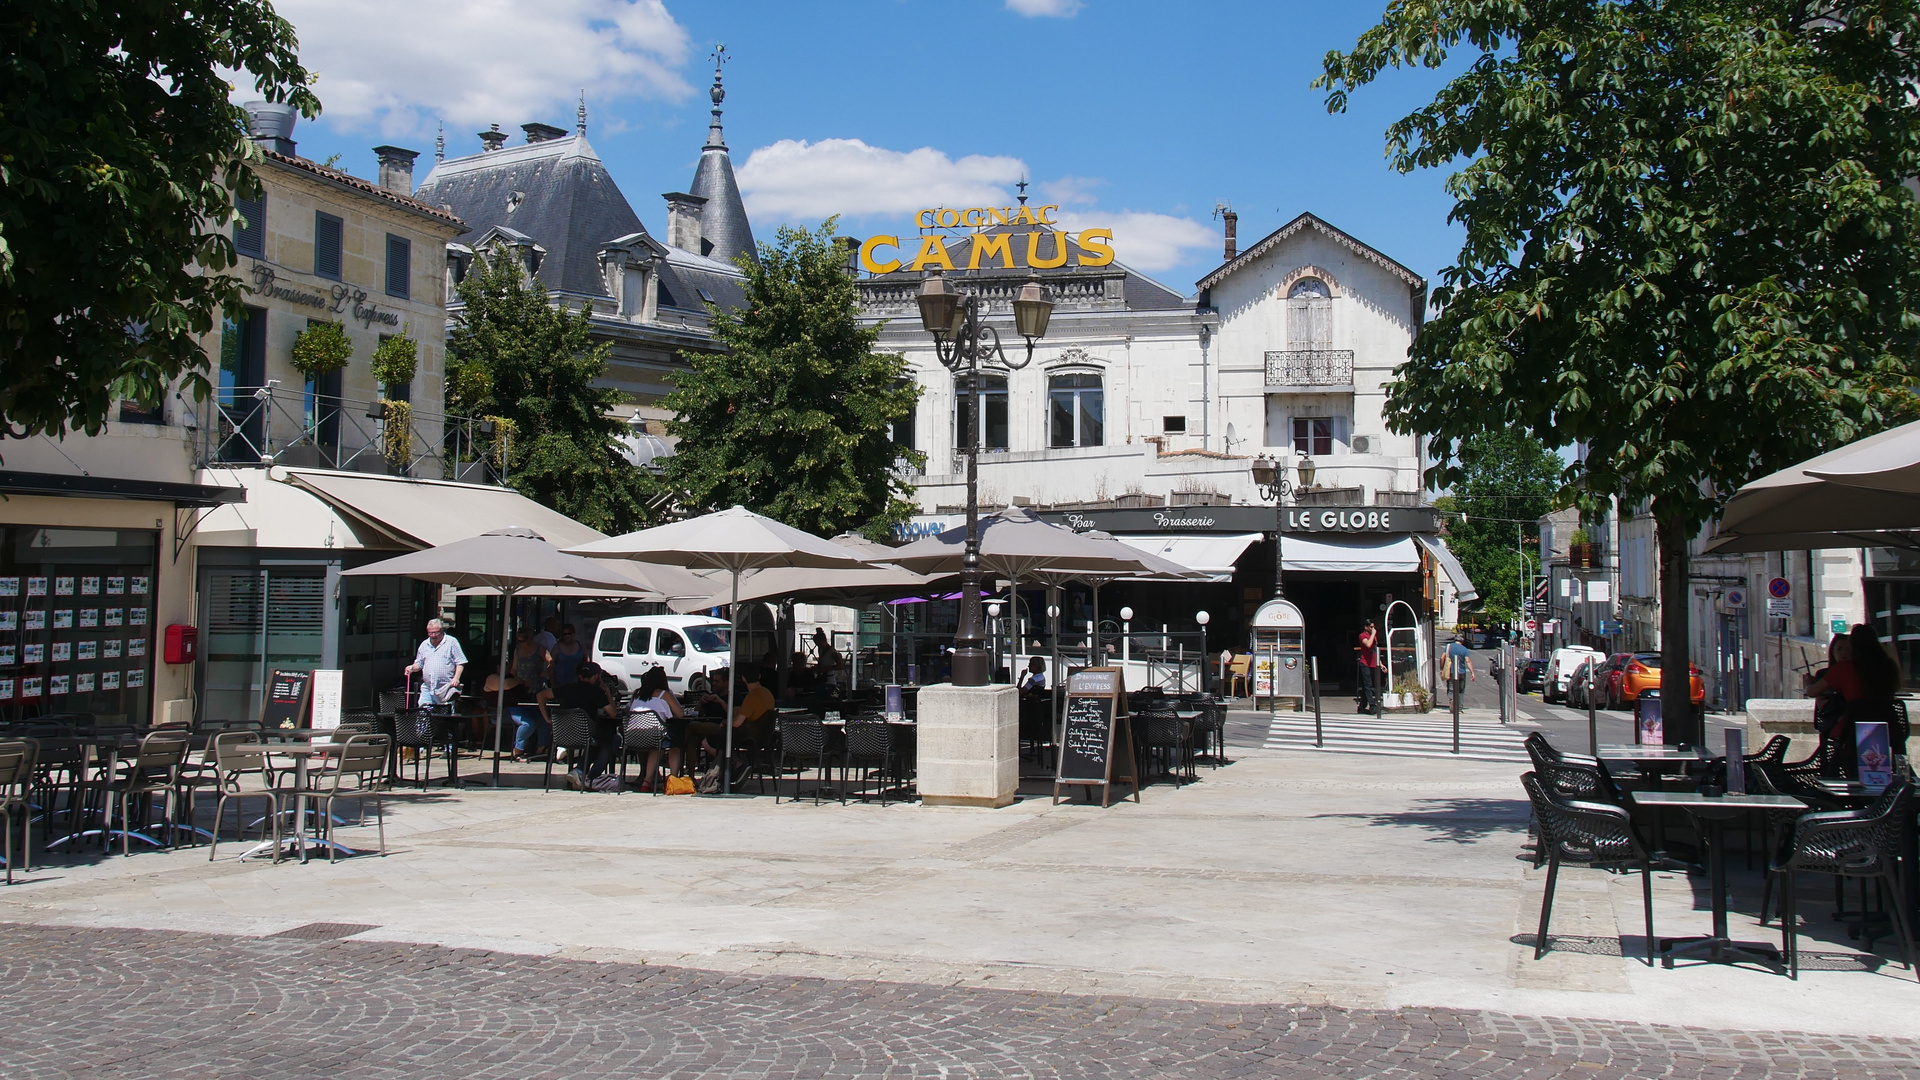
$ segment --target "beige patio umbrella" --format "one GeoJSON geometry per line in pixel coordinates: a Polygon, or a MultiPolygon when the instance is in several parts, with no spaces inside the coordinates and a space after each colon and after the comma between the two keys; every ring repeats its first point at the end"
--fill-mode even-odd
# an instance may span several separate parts
{"type": "Polygon", "coordinates": [[[1920,423],[1913,423],[1873,435],[1744,485],[1727,501],[1708,552],[1745,552],[1834,547],[1920,547],[1920,423]]]}
{"type": "Polygon", "coordinates": [[[723,773],[723,792],[731,794],[734,696],[734,676],[738,671],[738,606],[742,573],[772,567],[857,568],[868,565],[845,547],[736,506],[726,510],[598,541],[570,549],[570,553],[598,559],[623,559],[691,568],[722,570],[729,572],[730,659],[723,773]]]}

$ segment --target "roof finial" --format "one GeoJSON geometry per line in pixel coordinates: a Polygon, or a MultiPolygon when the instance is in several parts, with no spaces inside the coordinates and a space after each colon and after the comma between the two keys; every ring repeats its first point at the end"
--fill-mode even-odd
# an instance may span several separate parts
{"type": "Polygon", "coordinates": [[[1020,193],[1017,198],[1019,203],[1024,206],[1027,202],[1028,198],[1026,191],[1029,184],[1025,174],[1023,173],[1021,178],[1016,185],[1020,193]]]}
{"type": "Polygon", "coordinates": [[[706,148],[725,149],[721,120],[721,105],[725,97],[725,93],[722,83],[722,66],[731,59],[724,44],[717,44],[714,51],[709,57],[715,61],[715,71],[713,84],[710,90],[710,97],[712,104],[710,129],[706,148]]]}
{"type": "Polygon", "coordinates": [[[435,154],[436,162],[444,161],[446,144],[444,130],[444,121],[439,122],[439,130],[436,141],[436,149],[435,154]]]}
{"type": "Polygon", "coordinates": [[[584,95],[584,89],[581,88],[577,114],[576,135],[585,136],[587,129],[587,108],[584,95]]]}

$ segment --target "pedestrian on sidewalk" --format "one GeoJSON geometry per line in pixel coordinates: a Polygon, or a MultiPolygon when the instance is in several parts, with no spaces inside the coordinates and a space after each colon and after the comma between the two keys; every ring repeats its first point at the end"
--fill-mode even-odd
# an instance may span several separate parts
{"type": "Polygon", "coordinates": [[[1477,678],[1472,656],[1464,642],[1464,635],[1457,634],[1446,649],[1444,669],[1452,703],[1460,703],[1466,683],[1477,678]]]}
{"type": "Polygon", "coordinates": [[[1375,712],[1380,698],[1379,678],[1380,666],[1378,647],[1379,637],[1375,622],[1367,619],[1359,636],[1357,648],[1358,658],[1358,710],[1363,713],[1375,712]]]}

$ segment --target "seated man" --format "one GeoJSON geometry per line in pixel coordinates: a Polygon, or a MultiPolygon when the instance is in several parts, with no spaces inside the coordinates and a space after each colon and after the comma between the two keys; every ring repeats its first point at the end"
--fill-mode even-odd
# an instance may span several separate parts
{"type": "MultiPolygon", "coordinates": [[[[732,783],[736,785],[746,777],[747,763],[740,751],[743,747],[765,745],[771,734],[776,703],[772,692],[761,683],[761,671],[756,664],[742,664],[740,676],[744,686],[736,701],[732,722],[735,750],[732,783]]],[[[717,754],[724,745],[725,727],[718,723],[695,721],[687,725],[687,747],[691,749],[700,745],[703,739],[717,754]]],[[[725,700],[710,693],[700,704],[717,704],[724,710],[725,700]]]]}
{"type": "Polygon", "coordinates": [[[552,722],[547,710],[548,703],[585,710],[590,720],[590,765],[583,769],[578,763],[568,773],[568,786],[575,790],[615,790],[618,780],[608,774],[613,757],[620,747],[620,718],[617,708],[605,687],[603,670],[593,661],[584,661],[577,669],[575,682],[541,691],[537,698],[543,716],[552,722]]]}
{"type": "Polygon", "coordinates": [[[1024,696],[1042,696],[1046,690],[1046,659],[1035,655],[1030,660],[1027,674],[1019,682],[1019,691],[1024,696]]]}

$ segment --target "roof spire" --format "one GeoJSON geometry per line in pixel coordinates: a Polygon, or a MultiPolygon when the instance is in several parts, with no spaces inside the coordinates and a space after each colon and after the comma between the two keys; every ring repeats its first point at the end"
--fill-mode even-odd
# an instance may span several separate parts
{"type": "Polygon", "coordinates": [[[725,98],[725,91],[722,84],[722,67],[730,58],[723,43],[717,45],[710,57],[715,63],[714,80],[709,92],[712,104],[710,128],[705,149],[725,149],[721,118],[722,113],[721,105],[725,98]]]}
{"type": "Polygon", "coordinates": [[[1022,206],[1026,205],[1028,198],[1026,191],[1029,185],[1026,175],[1023,173],[1021,178],[1016,185],[1019,190],[1018,201],[1022,206]]]}
{"type": "Polygon", "coordinates": [[[576,135],[585,136],[587,129],[587,108],[584,95],[584,89],[581,88],[577,114],[576,135]]]}
{"type": "Polygon", "coordinates": [[[439,123],[439,130],[436,141],[436,146],[435,157],[437,163],[445,160],[445,146],[444,121],[439,123]]]}

